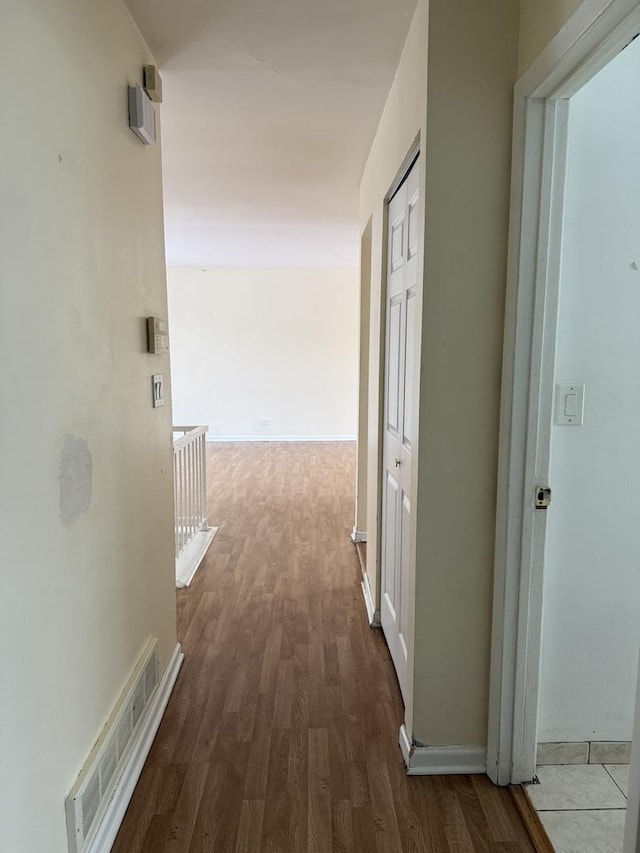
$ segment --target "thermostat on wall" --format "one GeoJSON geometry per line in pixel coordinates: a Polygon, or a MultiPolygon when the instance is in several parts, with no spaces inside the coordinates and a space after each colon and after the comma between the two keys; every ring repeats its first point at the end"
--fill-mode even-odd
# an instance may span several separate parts
{"type": "Polygon", "coordinates": [[[129,123],[132,130],[144,144],[151,145],[155,144],[156,140],[156,118],[154,106],[150,98],[144,90],[138,85],[128,86],[129,116],[129,123]]]}
{"type": "Polygon", "coordinates": [[[160,318],[151,316],[147,318],[147,327],[148,349],[148,353],[158,354],[167,353],[169,347],[168,340],[168,329],[167,322],[160,318]]]}
{"type": "Polygon", "coordinates": [[[156,66],[152,65],[146,65],[143,67],[144,85],[144,89],[152,101],[160,103],[162,102],[162,82],[156,66]]]}

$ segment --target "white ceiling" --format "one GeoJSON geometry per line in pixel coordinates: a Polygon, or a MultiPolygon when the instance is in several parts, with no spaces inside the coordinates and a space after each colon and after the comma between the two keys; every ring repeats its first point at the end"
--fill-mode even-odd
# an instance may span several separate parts
{"type": "Polygon", "coordinates": [[[417,0],[126,0],[129,7],[160,68],[163,81],[162,127],[167,257],[169,266],[222,267],[342,267],[358,265],[358,185],[417,0]]]}

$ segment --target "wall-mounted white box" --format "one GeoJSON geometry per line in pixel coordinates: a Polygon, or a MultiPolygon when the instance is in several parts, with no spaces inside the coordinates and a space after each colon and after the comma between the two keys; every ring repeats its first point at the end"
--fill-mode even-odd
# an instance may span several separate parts
{"type": "Polygon", "coordinates": [[[154,145],[156,142],[156,119],[155,108],[153,103],[147,94],[139,85],[128,86],[129,123],[132,130],[145,145],[154,145]]]}

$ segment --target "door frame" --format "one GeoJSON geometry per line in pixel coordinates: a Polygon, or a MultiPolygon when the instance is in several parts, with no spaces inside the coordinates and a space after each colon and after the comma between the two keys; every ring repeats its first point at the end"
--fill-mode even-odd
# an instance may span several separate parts
{"type": "MultiPolygon", "coordinates": [[[[392,262],[391,253],[391,230],[393,225],[390,214],[392,203],[415,169],[415,178],[418,189],[418,215],[423,197],[420,187],[420,137],[418,136],[412,145],[384,199],[384,221],[383,244],[385,248],[381,294],[381,381],[379,439],[379,515],[378,540],[380,552],[378,590],[378,606],[381,626],[393,660],[405,708],[412,693],[409,686],[412,669],[413,640],[408,635],[405,624],[406,673],[404,684],[393,651],[391,637],[387,634],[384,623],[385,569],[385,548],[387,532],[387,508],[385,500],[388,478],[385,463],[385,449],[387,445],[388,403],[387,359],[389,354],[388,298],[392,262]]],[[[416,439],[412,433],[411,440],[408,495],[412,506],[415,507],[414,495],[415,491],[416,439]]],[[[416,527],[412,511],[407,532],[409,547],[409,576],[415,575],[415,549],[416,527]]],[[[415,262],[416,275],[414,300],[417,306],[421,290],[422,273],[419,266],[421,242],[418,224],[418,245],[415,262]]],[[[405,300],[406,290],[403,286],[405,307],[404,329],[401,334],[402,348],[401,363],[406,374],[406,357],[408,304],[405,300]]],[[[410,218],[408,214],[405,219],[406,227],[407,252],[404,265],[405,273],[409,262],[410,218]]],[[[413,416],[418,415],[415,368],[411,392],[414,401],[413,416]]],[[[406,451],[404,440],[405,426],[404,420],[399,438],[402,448],[399,452],[406,451]]],[[[406,380],[403,384],[402,408],[404,419],[406,380]]],[[[396,570],[401,572],[401,554],[397,553],[396,570]]],[[[407,480],[402,473],[398,477],[398,485],[407,480]]],[[[414,344],[418,336],[418,329],[414,328],[414,344]]],[[[416,328],[420,320],[416,311],[415,323],[416,328]]],[[[395,606],[401,608],[401,602],[395,601],[395,606]]],[[[414,604],[410,596],[409,609],[414,604]]],[[[419,351],[414,350],[414,359],[419,351]]]]}
{"type": "MultiPolygon", "coordinates": [[[[376,366],[376,377],[378,389],[377,421],[376,425],[377,443],[375,503],[376,519],[376,537],[375,570],[376,580],[375,601],[372,596],[366,577],[363,592],[371,627],[380,627],[382,557],[383,449],[385,406],[386,337],[386,294],[388,270],[388,255],[387,248],[389,202],[407,176],[415,160],[422,157],[421,134],[418,133],[406,153],[382,201],[382,260],[380,272],[379,305],[379,322],[377,326],[379,345],[379,355],[376,366]]],[[[412,526],[412,552],[415,561],[415,526],[412,526]]],[[[419,346],[420,337],[415,338],[419,346]]]]}
{"type": "Polygon", "coordinates": [[[640,0],[585,0],[515,86],[511,201],[498,469],[498,489],[487,764],[488,775],[498,785],[530,781],[535,774],[542,609],[543,558],[546,521],[544,510],[534,510],[535,486],[548,483],[561,238],[567,149],[568,99],[604,66],[640,31],[640,0]]]}
{"type": "MultiPolygon", "coordinates": [[[[360,287],[359,310],[359,360],[358,407],[357,452],[355,494],[355,521],[351,537],[354,544],[367,543],[367,488],[369,393],[369,364],[371,321],[372,248],[373,215],[371,216],[360,236],[360,287]]],[[[363,566],[363,571],[366,576],[366,570],[363,566]]]]}

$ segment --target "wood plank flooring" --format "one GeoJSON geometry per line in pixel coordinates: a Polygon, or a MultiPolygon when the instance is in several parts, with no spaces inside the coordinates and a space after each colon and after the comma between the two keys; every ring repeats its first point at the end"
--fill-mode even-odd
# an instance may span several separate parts
{"type": "Polygon", "coordinates": [[[361,595],[359,559],[348,536],[353,524],[354,445],[350,443],[264,444],[216,444],[209,447],[210,521],[221,528],[190,589],[177,591],[178,633],[186,658],[164,718],[114,846],[115,853],[322,853],[333,851],[381,853],[529,853],[533,850],[508,790],[495,788],[485,777],[407,777],[397,741],[403,710],[392,664],[381,633],[368,627],[361,595]]]}

